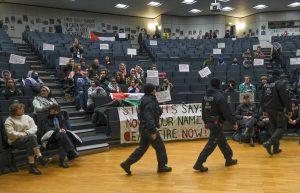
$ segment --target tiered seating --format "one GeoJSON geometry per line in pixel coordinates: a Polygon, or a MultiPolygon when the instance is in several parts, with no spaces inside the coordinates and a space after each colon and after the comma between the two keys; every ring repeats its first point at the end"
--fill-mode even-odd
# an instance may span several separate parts
{"type": "Polygon", "coordinates": [[[13,43],[13,42],[9,37],[7,33],[1,28],[0,29],[0,51],[3,52],[18,53],[18,49],[17,48],[13,43]]]}
{"type": "Polygon", "coordinates": [[[86,39],[69,35],[54,33],[32,32],[23,32],[23,40],[28,43],[32,44],[36,52],[43,58],[43,62],[47,64],[49,68],[53,68],[58,65],[59,57],[71,57],[70,48],[72,46],[72,42],[75,38],[79,39],[80,44],[82,45],[84,50],[83,57],[90,62],[97,57],[102,61],[105,56],[108,56],[121,59],[129,59],[129,56],[127,56],[127,48],[132,48],[131,41],[119,41],[109,42],[91,41],[90,39],[86,39]],[[55,51],[43,51],[43,43],[54,44],[55,46],[55,51]],[[100,50],[100,43],[109,44],[109,50],[100,50]]]}

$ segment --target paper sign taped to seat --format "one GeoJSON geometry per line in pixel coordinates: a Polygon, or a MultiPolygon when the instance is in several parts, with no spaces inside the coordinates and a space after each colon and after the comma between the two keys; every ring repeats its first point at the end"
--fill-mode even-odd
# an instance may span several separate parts
{"type": "Polygon", "coordinates": [[[213,49],[213,54],[216,55],[220,55],[222,53],[221,50],[222,49],[213,49]]]}
{"type": "Polygon", "coordinates": [[[54,51],[55,47],[55,45],[51,44],[43,43],[43,50],[46,51],[54,51]]]}
{"type": "Polygon", "coordinates": [[[198,72],[202,79],[203,78],[204,78],[211,74],[211,72],[209,68],[207,67],[204,68],[198,72]]]}
{"type": "Polygon", "coordinates": [[[135,49],[129,49],[128,47],[127,51],[127,55],[133,55],[131,56],[136,55],[137,55],[137,50],[135,49]]]}
{"type": "Polygon", "coordinates": [[[67,65],[67,63],[68,63],[70,59],[71,59],[73,58],[63,57],[59,57],[59,65],[67,65]]]}
{"type": "Polygon", "coordinates": [[[109,50],[109,44],[100,44],[100,50],[109,50]]]}
{"type": "Polygon", "coordinates": [[[189,64],[179,64],[179,72],[189,72],[189,64]]]}
{"type": "Polygon", "coordinates": [[[25,64],[26,58],[26,57],[21,56],[13,54],[10,54],[10,56],[9,63],[14,64],[25,64]]]}
{"type": "Polygon", "coordinates": [[[264,59],[260,59],[256,58],[255,60],[254,58],[253,65],[256,66],[260,66],[264,65],[264,59]]]}

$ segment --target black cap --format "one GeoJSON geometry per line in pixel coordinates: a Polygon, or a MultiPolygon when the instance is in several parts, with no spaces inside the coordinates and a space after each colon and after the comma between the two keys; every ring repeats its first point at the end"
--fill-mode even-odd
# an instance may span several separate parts
{"type": "Polygon", "coordinates": [[[274,71],[273,69],[272,76],[275,77],[280,77],[280,71],[275,69],[274,71]]]}
{"type": "Polygon", "coordinates": [[[145,95],[149,95],[156,89],[154,85],[149,83],[148,83],[146,84],[145,84],[143,88],[144,90],[145,95]]]}
{"type": "Polygon", "coordinates": [[[211,79],[210,84],[213,88],[215,88],[219,89],[220,87],[220,80],[214,77],[214,78],[211,79]]]}

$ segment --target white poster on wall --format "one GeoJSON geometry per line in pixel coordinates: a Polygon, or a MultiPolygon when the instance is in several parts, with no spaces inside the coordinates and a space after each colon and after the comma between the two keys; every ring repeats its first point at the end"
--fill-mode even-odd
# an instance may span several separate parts
{"type": "Polygon", "coordinates": [[[14,64],[25,64],[26,58],[26,57],[21,56],[13,54],[10,54],[10,56],[9,63],[14,64]]]}
{"type": "Polygon", "coordinates": [[[225,48],[225,43],[218,43],[218,48],[221,48],[219,49],[224,48],[225,48]]]}
{"type": "Polygon", "coordinates": [[[189,64],[179,64],[179,72],[189,72],[189,64]]]}
{"type": "Polygon", "coordinates": [[[109,50],[109,44],[100,44],[100,50],[109,50]]]}
{"type": "MultiPolygon", "coordinates": [[[[204,124],[202,120],[202,112],[201,103],[194,103],[192,104],[177,104],[163,105],[159,106],[163,109],[163,114],[161,115],[160,124],[161,127],[158,130],[161,136],[164,141],[185,140],[189,140],[203,138],[207,138],[209,135],[209,130],[205,128],[204,124]]],[[[131,107],[122,107],[118,108],[118,111],[120,123],[120,141],[122,144],[127,143],[138,143],[140,138],[139,135],[139,123],[137,115],[137,106],[131,107]]]]}
{"type": "Polygon", "coordinates": [[[132,56],[137,55],[137,49],[133,49],[129,48],[127,50],[127,55],[131,55],[132,56]]]}
{"type": "Polygon", "coordinates": [[[202,79],[203,78],[204,78],[211,74],[211,72],[209,68],[207,67],[204,68],[198,72],[202,79]]]}
{"type": "Polygon", "coordinates": [[[300,65],[300,58],[290,58],[290,65],[300,65]]]}
{"type": "Polygon", "coordinates": [[[253,65],[256,66],[260,66],[264,65],[264,59],[259,59],[255,58],[253,62],[253,65]]]}
{"type": "Polygon", "coordinates": [[[150,40],[149,44],[150,42],[150,46],[157,46],[158,45],[157,40],[150,40]]]}
{"type": "Polygon", "coordinates": [[[46,51],[46,50],[49,51],[54,51],[55,47],[55,45],[51,44],[43,43],[43,50],[46,51]]]}
{"type": "Polygon", "coordinates": [[[213,54],[216,55],[220,55],[222,53],[221,50],[222,49],[213,49],[213,54]]]}
{"type": "Polygon", "coordinates": [[[68,63],[70,59],[71,59],[73,58],[63,57],[59,57],[59,65],[67,65],[67,63],[68,63]]]}

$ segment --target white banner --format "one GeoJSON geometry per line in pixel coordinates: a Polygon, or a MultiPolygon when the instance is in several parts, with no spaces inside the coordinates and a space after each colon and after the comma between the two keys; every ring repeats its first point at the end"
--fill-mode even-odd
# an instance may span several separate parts
{"type": "Polygon", "coordinates": [[[290,58],[290,65],[300,65],[300,58],[290,58]]]}
{"type": "Polygon", "coordinates": [[[300,49],[297,49],[296,54],[296,56],[300,56],[300,49]]]}
{"type": "Polygon", "coordinates": [[[157,40],[150,40],[150,46],[157,46],[158,45],[157,40]]]}
{"type": "Polygon", "coordinates": [[[171,101],[171,97],[170,90],[168,90],[164,91],[156,92],[156,97],[159,103],[162,103],[171,101]]]}
{"type": "Polygon", "coordinates": [[[122,39],[128,38],[126,36],[126,33],[118,33],[119,38],[122,39]]]}
{"type": "Polygon", "coordinates": [[[129,48],[127,50],[127,55],[132,55],[130,56],[137,55],[137,49],[133,49],[129,48]]]}
{"type": "MultiPolygon", "coordinates": [[[[158,129],[162,138],[164,141],[185,140],[189,140],[203,138],[207,138],[209,135],[209,130],[205,129],[204,124],[202,120],[202,114],[201,103],[196,103],[194,104],[181,104],[161,105],[163,113],[160,119],[160,123],[161,127],[158,129]]],[[[139,143],[139,122],[137,116],[137,106],[134,107],[122,107],[118,108],[119,117],[120,121],[120,140],[121,144],[128,143],[139,143]]]]}
{"type": "Polygon", "coordinates": [[[55,47],[55,45],[51,44],[43,43],[43,50],[46,51],[46,50],[50,51],[54,51],[55,47]]]}
{"type": "Polygon", "coordinates": [[[218,48],[225,48],[225,43],[218,43],[218,48]]]}
{"type": "Polygon", "coordinates": [[[213,49],[213,54],[216,55],[220,55],[222,53],[221,50],[222,49],[213,49]]]}
{"type": "Polygon", "coordinates": [[[147,77],[158,77],[159,75],[158,71],[156,70],[147,70],[147,77]]]}
{"type": "Polygon", "coordinates": [[[109,50],[109,44],[100,44],[100,50],[109,50]]]}
{"type": "Polygon", "coordinates": [[[198,72],[202,79],[203,78],[204,78],[211,74],[211,72],[209,68],[207,67],[204,68],[198,72]]]}
{"type": "Polygon", "coordinates": [[[115,37],[99,37],[98,39],[101,41],[115,41],[115,37]]]}
{"type": "Polygon", "coordinates": [[[255,58],[253,62],[253,65],[256,66],[260,66],[264,65],[264,59],[259,59],[255,58]]]}
{"type": "Polygon", "coordinates": [[[26,57],[21,56],[13,54],[10,54],[10,56],[9,63],[14,64],[25,64],[26,58],[26,57]]]}
{"type": "Polygon", "coordinates": [[[189,72],[189,64],[179,64],[179,72],[189,72]]]}
{"type": "Polygon", "coordinates": [[[71,58],[63,57],[59,57],[59,65],[67,65],[67,63],[68,63],[70,59],[73,59],[71,58]]]}

